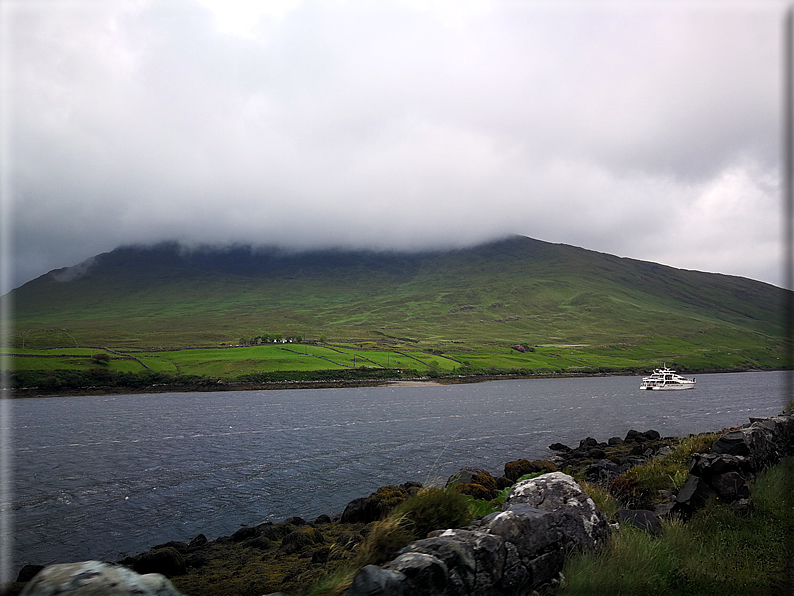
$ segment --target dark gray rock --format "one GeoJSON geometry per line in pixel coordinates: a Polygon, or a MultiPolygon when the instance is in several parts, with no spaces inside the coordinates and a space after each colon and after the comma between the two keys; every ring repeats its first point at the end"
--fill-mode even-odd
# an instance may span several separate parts
{"type": "Polygon", "coordinates": [[[37,565],[29,564],[23,566],[20,570],[17,577],[16,582],[28,582],[32,579],[41,571],[46,567],[42,565],[37,565]]]}
{"type": "Polygon", "coordinates": [[[630,469],[631,465],[627,464],[619,465],[609,460],[601,460],[592,464],[586,468],[584,472],[585,478],[588,482],[596,484],[609,485],[616,478],[630,469]]]}
{"type": "Polygon", "coordinates": [[[515,483],[508,478],[504,476],[500,476],[495,479],[496,480],[497,490],[502,490],[511,486],[515,483]]]}
{"type": "Polygon", "coordinates": [[[778,416],[762,419],[754,418],[752,423],[748,426],[728,433],[716,441],[712,447],[712,452],[747,457],[751,462],[754,472],[758,472],[775,463],[781,458],[794,452],[794,416],[790,413],[785,413],[778,416]]]}
{"type": "Polygon", "coordinates": [[[583,450],[588,450],[597,446],[599,442],[594,438],[588,437],[580,441],[579,448],[583,450]]]}
{"type": "Polygon", "coordinates": [[[180,541],[171,541],[161,544],[154,546],[151,550],[166,548],[171,547],[178,551],[179,553],[184,555],[188,550],[188,544],[184,542],[180,541]]]}
{"type": "Polygon", "coordinates": [[[476,557],[474,552],[475,544],[460,535],[454,536],[447,535],[428,538],[414,542],[406,549],[411,552],[423,553],[431,555],[442,561],[448,571],[448,588],[454,593],[466,594],[472,590],[475,584],[477,566],[476,557]]]}
{"type": "Polygon", "coordinates": [[[417,552],[409,552],[400,555],[386,566],[386,570],[392,570],[402,574],[407,578],[407,583],[411,589],[411,594],[420,594],[429,596],[444,595],[448,582],[448,571],[443,562],[433,555],[417,552]]]}
{"type": "Polygon", "coordinates": [[[495,588],[499,589],[502,594],[519,594],[526,593],[533,583],[533,574],[531,569],[527,567],[525,560],[521,557],[516,547],[511,542],[505,542],[505,548],[506,554],[505,565],[500,580],[495,584],[495,588]]]}
{"type": "Polygon", "coordinates": [[[161,574],[168,578],[185,574],[187,570],[184,558],[177,550],[172,547],[156,549],[141,554],[135,557],[132,567],[134,571],[142,575],[153,573],[161,574]]]}
{"type": "Polygon", "coordinates": [[[702,507],[706,500],[713,492],[703,479],[696,476],[689,476],[676,497],[676,504],[673,511],[688,516],[698,509],[702,507]]]}
{"type": "Polygon", "coordinates": [[[258,532],[256,527],[243,526],[233,533],[231,537],[232,542],[241,542],[250,538],[257,536],[258,532]]]}
{"type": "MultiPolygon", "coordinates": [[[[635,467],[633,466],[641,465],[645,463],[645,459],[637,455],[629,455],[626,459],[626,463],[630,465],[630,467],[635,467]]],[[[641,451],[643,449],[639,446],[641,451]]]]}
{"type": "MultiPolygon", "coordinates": [[[[347,504],[343,512],[340,520],[342,524],[357,523],[368,523],[379,520],[386,516],[393,507],[401,501],[392,497],[385,490],[391,487],[383,487],[368,497],[355,499],[347,504]]],[[[407,491],[401,491],[403,501],[408,495],[407,491]]]]}
{"type": "Polygon", "coordinates": [[[733,471],[748,477],[752,475],[753,468],[751,460],[747,457],[716,453],[701,454],[697,453],[691,456],[689,474],[697,476],[709,480],[712,476],[733,471]]]}
{"type": "Polygon", "coordinates": [[[710,485],[720,499],[730,503],[743,498],[749,498],[750,494],[749,488],[746,483],[743,477],[736,472],[731,471],[725,473],[716,475],[711,478],[710,485]]]}
{"type": "Polygon", "coordinates": [[[505,500],[502,510],[508,510],[511,506],[521,503],[555,514],[555,526],[562,532],[567,548],[577,549],[599,547],[608,540],[609,530],[608,521],[572,477],[561,472],[553,472],[536,478],[520,482],[512,487],[505,500]]]}
{"type": "Polygon", "coordinates": [[[675,501],[660,503],[654,506],[653,512],[657,517],[662,518],[672,516],[676,505],[675,501]]]}
{"type": "Polygon", "coordinates": [[[494,513],[483,518],[479,527],[514,544],[523,557],[531,557],[537,554],[557,549],[562,550],[564,543],[564,537],[557,524],[557,517],[551,512],[540,509],[524,503],[514,503],[506,511],[494,513]]]}
{"type": "Polygon", "coordinates": [[[656,459],[664,457],[672,453],[674,449],[668,445],[664,445],[653,452],[653,458],[656,459]]]}
{"type": "Polygon", "coordinates": [[[188,552],[203,548],[207,545],[209,541],[204,534],[199,534],[188,543],[188,552]]]}
{"type": "Polygon", "coordinates": [[[483,473],[491,474],[481,468],[469,467],[467,466],[462,468],[457,472],[449,477],[446,484],[446,487],[450,487],[459,484],[471,484],[477,476],[483,473]]]}
{"type": "Polygon", "coordinates": [[[657,441],[661,439],[661,436],[659,432],[651,429],[644,432],[643,435],[646,439],[648,441],[657,441]]]}
{"type": "Polygon", "coordinates": [[[346,592],[346,596],[411,596],[411,592],[407,592],[407,578],[400,572],[388,569],[383,569],[373,565],[367,565],[358,571],[354,577],[350,586],[346,592]]]}
{"type": "Polygon", "coordinates": [[[566,452],[570,452],[572,449],[566,445],[565,445],[561,443],[554,443],[549,446],[549,450],[555,451],[566,452]]]}
{"type": "Polygon", "coordinates": [[[748,438],[742,430],[736,430],[728,433],[719,438],[712,446],[712,452],[738,456],[749,456],[751,452],[751,446],[748,438]]]}
{"type": "Polygon", "coordinates": [[[618,446],[624,444],[624,440],[619,437],[612,437],[608,439],[607,444],[610,446],[618,446]]]}
{"type": "Polygon", "coordinates": [[[655,512],[647,510],[624,510],[616,511],[615,517],[618,522],[622,524],[627,524],[655,535],[661,533],[661,523],[655,512]]]}
{"type": "MultiPolygon", "coordinates": [[[[450,538],[464,543],[471,552],[474,559],[474,567],[467,566],[473,573],[473,583],[469,591],[473,594],[500,594],[495,588],[501,580],[508,554],[507,549],[507,544],[503,537],[490,533],[481,522],[473,525],[466,529],[459,529],[447,530],[440,534],[439,538],[450,538]]],[[[466,583],[470,583],[466,578],[462,577],[466,583]]]]}
{"type": "Polygon", "coordinates": [[[637,436],[641,436],[644,443],[645,438],[640,431],[632,429],[627,432],[623,442],[629,443],[636,442],[637,436]]]}

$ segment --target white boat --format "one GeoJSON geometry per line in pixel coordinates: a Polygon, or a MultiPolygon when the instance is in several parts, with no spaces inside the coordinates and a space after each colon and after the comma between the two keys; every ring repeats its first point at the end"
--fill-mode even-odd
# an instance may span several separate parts
{"type": "Polygon", "coordinates": [[[667,368],[665,364],[661,369],[654,369],[652,376],[644,377],[639,389],[648,390],[678,390],[691,389],[695,387],[696,381],[694,378],[686,378],[677,374],[674,370],[667,368]]]}

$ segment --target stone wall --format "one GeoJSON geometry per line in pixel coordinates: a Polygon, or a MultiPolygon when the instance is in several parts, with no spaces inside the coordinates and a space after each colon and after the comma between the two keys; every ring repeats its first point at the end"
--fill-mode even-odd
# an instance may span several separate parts
{"type": "MultiPolygon", "coordinates": [[[[552,594],[559,584],[565,556],[575,550],[601,547],[608,539],[610,524],[571,477],[559,471],[514,484],[506,499],[502,511],[485,517],[466,528],[437,531],[405,548],[397,557],[383,567],[367,566],[357,573],[345,596],[491,596],[552,594]]],[[[712,494],[735,504],[740,512],[748,510],[749,482],[762,470],[794,452],[794,416],[791,412],[768,418],[751,418],[750,423],[723,436],[714,443],[710,454],[695,454],[691,460],[690,477],[679,493],[673,512],[687,517],[712,494]]],[[[636,514],[650,514],[656,524],[646,524],[651,531],[659,521],[649,511],[623,511],[625,522],[637,525],[636,514]]]]}
{"type": "Polygon", "coordinates": [[[689,477],[677,496],[673,512],[687,517],[703,505],[709,496],[714,495],[726,502],[732,503],[738,513],[747,513],[752,506],[748,484],[760,471],[779,462],[781,458],[794,454],[794,413],[790,411],[773,417],[765,418],[750,418],[750,422],[741,428],[729,432],[715,441],[709,454],[694,454],[690,463],[689,477]]]}

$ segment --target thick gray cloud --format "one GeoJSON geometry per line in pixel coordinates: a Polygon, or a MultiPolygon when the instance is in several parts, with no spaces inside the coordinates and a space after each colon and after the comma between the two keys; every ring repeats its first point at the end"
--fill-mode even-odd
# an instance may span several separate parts
{"type": "Polygon", "coordinates": [[[466,245],[513,233],[686,268],[740,275],[781,285],[782,236],[780,186],[783,3],[654,3],[624,4],[425,0],[284,0],[280,2],[132,0],[128,2],[19,3],[7,8],[9,159],[15,284],[127,243],[174,239],[189,243],[251,242],[300,248],[330,246],[412,249],[466,245]]]}

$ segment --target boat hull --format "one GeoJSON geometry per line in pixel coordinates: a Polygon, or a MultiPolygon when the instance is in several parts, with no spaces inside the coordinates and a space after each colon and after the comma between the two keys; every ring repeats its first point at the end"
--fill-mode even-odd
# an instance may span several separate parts
{"type": "Polygon", "coordinates": [[[676,385],[654,386],[642,386],[639,388],[643,390],[666,391],[672,391],[692,389],[695,387],[695,383],[689,383],[687,384],[676,385]]]}

